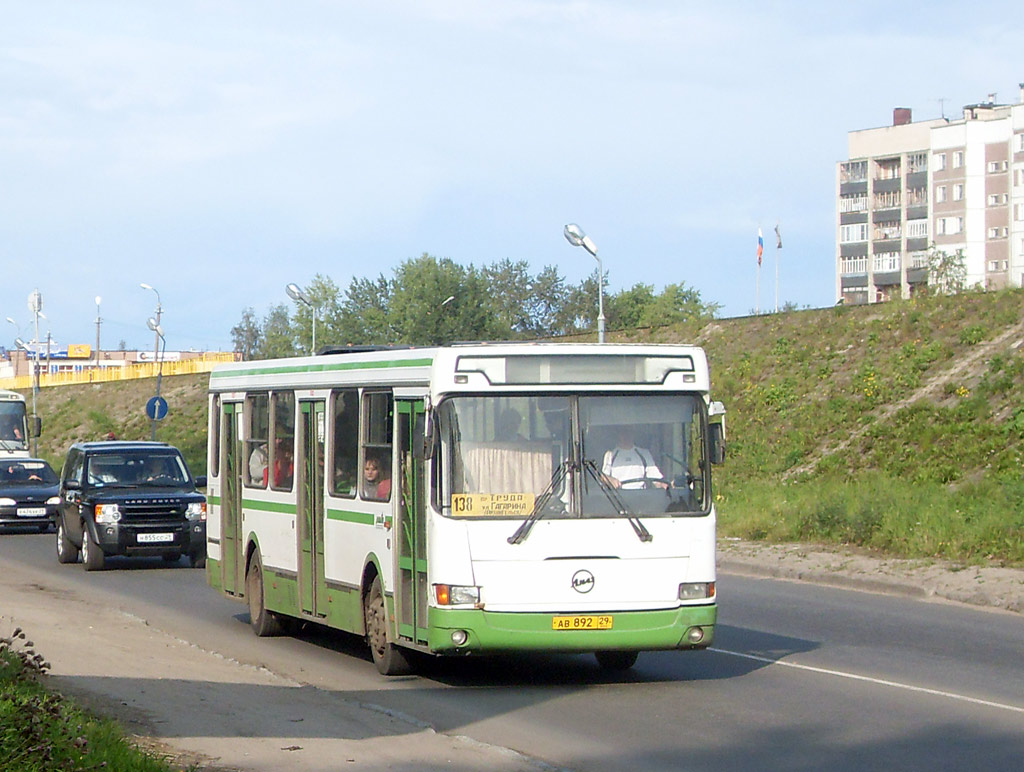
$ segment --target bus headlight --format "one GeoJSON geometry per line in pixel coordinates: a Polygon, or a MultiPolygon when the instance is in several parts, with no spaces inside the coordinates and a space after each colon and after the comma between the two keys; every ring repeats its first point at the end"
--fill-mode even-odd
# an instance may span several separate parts
{"type": "Polygon", "coordinates": [[[207,507],[206,502],[192,502],[187,505],[186,516],[189,520],[196,520],[205,521],[207,516],[207,507]]]}
{"type": "Polygon", "coordinates": [[[678,596],[680,600],[695,600],[713,598],[715,595],[715,582],[709,582],[707,583],[680,583],[678,596]]]}
{"type": "Polygon", "coordinates": [[[96,504],[94,511],[95,523],[117,523],[121,518],[121,513],[117,504],[96,504]]]}
{"type": "Polygon", "coordinates": [[[439,584],[434,584],[436,602],[440,606],[478,604],[480,599],[480,588],[475,586],[466,586],[439,584]]]}

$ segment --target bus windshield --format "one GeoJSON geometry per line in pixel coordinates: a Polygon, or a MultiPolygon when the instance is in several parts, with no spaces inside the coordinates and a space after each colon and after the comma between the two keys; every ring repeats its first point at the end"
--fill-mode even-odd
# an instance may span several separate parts
{"type": "Polygon", "coordinates": [[[639,516],[700,514],[708,512],[708,469],[705,446],[706,411],[699,396],[680,394],[456,396],[442,402],[437,411],[442,442],[440,482],[437,505],[446,516],[522,519],[540,510],[544,518],[639,516]]]}
{"type": "Polygon", "coordinates": [[[0,450],[7,451],[27,451],[28,445],[25,402],[12,400],[10,401],[0,401],[0,450]]]}

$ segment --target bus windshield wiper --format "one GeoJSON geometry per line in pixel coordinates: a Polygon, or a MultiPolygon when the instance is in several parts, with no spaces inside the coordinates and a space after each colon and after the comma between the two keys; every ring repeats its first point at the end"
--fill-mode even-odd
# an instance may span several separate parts
{"type": "Polygon", "coordinates": [[[537,498],[532,511],[513,534],[506,540],[511,544],[518,544],[525,540],[529,534],[535,522],[540,519],[547,504],[562,481],[566,478],[571,462],[567,459],[556,468],[548,485],[537,498]]]}
{"type": "Polygon", "coordinates": [[[641,542],[650,542],[653,537],[636,515],[624,503],[615,488],[605,482],[593,459],[585,459],[584,464],[584,469],[597,483],[599,487],[619,515],[626,517],[641,542]]]}

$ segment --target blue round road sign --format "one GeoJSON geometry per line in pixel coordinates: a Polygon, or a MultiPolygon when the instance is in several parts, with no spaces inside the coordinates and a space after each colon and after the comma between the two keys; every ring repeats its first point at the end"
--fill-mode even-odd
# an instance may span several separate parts
{"type": "Polygon", "coordinates": [[[162,420],[168,414],[168,403],[163,397],[155,396],[149,399],[146,404],[146,413],[149,418],[153,420],[162,420]]]}

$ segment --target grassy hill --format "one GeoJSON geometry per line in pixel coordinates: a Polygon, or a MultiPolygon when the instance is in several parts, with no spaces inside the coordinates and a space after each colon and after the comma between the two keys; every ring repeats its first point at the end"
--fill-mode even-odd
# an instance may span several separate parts
{"type": "MultiPolygon", "coordinates": [[[[727,403],[729,460],[717,470],[716,493],[722,534],[757,539],[855,544],[894,555],[1024,565],[1024,291],[1011,290],[853,307],[841,307],[609,333],[608,341],[693,342],[706,347],[711,363],[714,398],[727,403]]],[[[101,438],[108,430],[128,439],[149,438],[149,425],[142,408],[155,389],[152,379],[136,382],[55,388],[40,391],[40,414],[45,418],[41,453],[57,463],[73,438],[101,438]]],[[[165,378],[163,391],[172,409],[158,436],[181,446],[196,473],[205,472],[205,375],[165,378]]]]}

